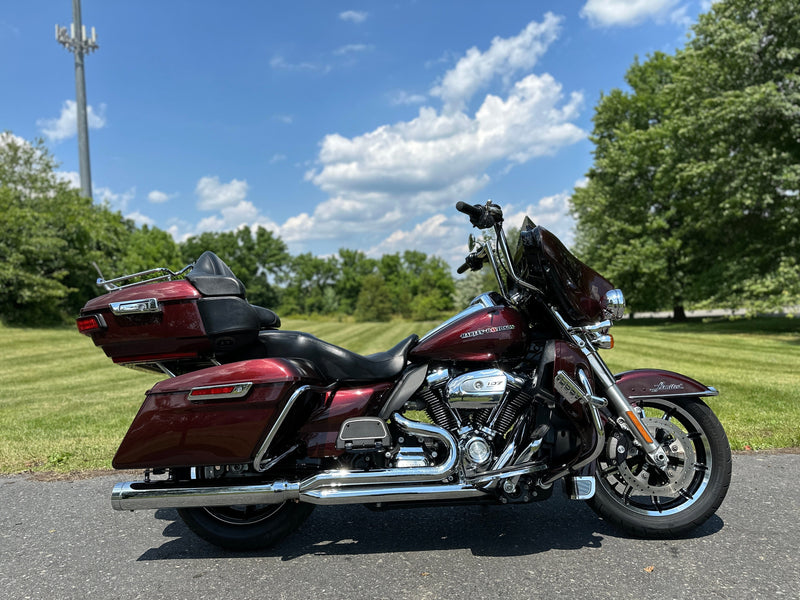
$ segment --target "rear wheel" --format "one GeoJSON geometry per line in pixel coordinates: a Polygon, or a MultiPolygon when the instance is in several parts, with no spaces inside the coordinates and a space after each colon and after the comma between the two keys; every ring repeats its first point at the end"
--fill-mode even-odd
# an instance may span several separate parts
{"type": "Polygon", "coordinates": [[[311,504],[288,501],[280,504],[246,505],[178,509],[178,513],[188,528],[204,540],[228,550],[241,551],[262,549],[271,546],[290,534],[302,524],[315,506],[311,504]]]}
{"type": "Polygon", "coordinates": [[[717,510],[726,494],[730,483],[732,466],[730,447],[723,428],[709,407],[698,398],[648,398],[640,403],[646,415],[643,419],[654,438],[668,455],[668,467],[662,470],[649,463],[642,451],[633,444],[629,434],[617,428],[608,438],[605,450],[596,463],[596,493],[588,503],[601,517],[629,532],[646,537],[680,536],[703,523],[717,510]]]}

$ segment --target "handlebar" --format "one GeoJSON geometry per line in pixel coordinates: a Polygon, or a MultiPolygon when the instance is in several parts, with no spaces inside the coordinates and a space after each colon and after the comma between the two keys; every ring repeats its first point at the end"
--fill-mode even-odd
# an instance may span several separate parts
{"type": "Polygon", "coordinates": [[[456,210],[465,214],[466,214],[472,218],[479,219],[483,216],[484,212],[484,208],[480,205],[471,205],[466,203],[462,201],[458,201],[456,205],[456,210]]]}
{"type": "Polygon", "coordinates": [[[479,229],[488,229],[493,227],[497,224],[502,223],[503,219],[502,211],[500,206],[494,205],[489,200],[485,206],[481,205],[471,205],[459,200],[456,205],[457,210],[469,216],[473,226],[479,229]]]}

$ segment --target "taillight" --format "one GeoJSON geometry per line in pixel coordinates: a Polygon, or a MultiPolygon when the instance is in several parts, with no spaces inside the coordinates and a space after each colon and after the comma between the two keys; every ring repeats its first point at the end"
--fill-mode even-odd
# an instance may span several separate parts
{"type": "Polygon", "coordinates": [[[104,318],[100,315],[91,314],[93,315],[80,316],[76,321],[77,327],[79,332],[88,335],[96,332],[101,331],[107,327],[104,318]]]}
{"type": "Polygon", "coordinates": [[[189,393],[189,400],[194,402],[211,401],[226,399],[234,399],[241,398],[247,395],[253,385],[251,381],[244,383],[236,383],[212,386],[208,386],[193,388],[189,393]]]}

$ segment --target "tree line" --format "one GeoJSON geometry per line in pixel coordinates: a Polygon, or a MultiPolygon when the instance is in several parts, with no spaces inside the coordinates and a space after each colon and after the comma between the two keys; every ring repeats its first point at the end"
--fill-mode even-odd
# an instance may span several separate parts
{"type": "Polygon", "coordinates": [[[249,301],[290,315],[353,315],[357,320],[384,321],[396,315],[417,320],[432,319],[453,308],[455,284],[448,264],[443,259],[414,250],[372,258],[357,250],[343,249],[333,256],[321,257],[308,253],[292,256],[282,239],[264,228],[243,227],[235,231],[202,233],[179,243],[163,230],[145,225],[140,226],[104,205],[95,203],[58,178],[55,161],[40,139],[30,144],[6,132],[0,139],[0,212],[4,224],[0,234],[0,319],[9,324],[42,325],[63,322],[76,316],[83,303],[104,291],[95,285],[99,269],[107,279],[162,266],[177,270],[195,260],[207,249],[217,253],[244,283],[249,301]]]}

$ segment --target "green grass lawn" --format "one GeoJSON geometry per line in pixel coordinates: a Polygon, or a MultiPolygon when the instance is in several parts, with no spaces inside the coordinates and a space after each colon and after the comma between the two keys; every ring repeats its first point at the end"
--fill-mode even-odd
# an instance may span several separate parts
{"type": "MultiPolygon", "coordinates": [[[[0,326],[0,472],[81,470],[110,468],[110,459],[136,413],[146,390],[161,378],[116,366],[90,340],[71,329],[25,329],[0,326]]],[[[774,318],[706,323],[670,324],[654,321],[628,321],[614,328],[616,348],[603,353],[614,371],[650,367],[679,371],[720,390],[720,396],[707,400],[726,427],[733,449],[765,449],[800,446],[800,399],[800,320],[774,318]]],[[[423,333],[436,324],[402,322],[358,324],[315,320],[286,320],[283,328],[308,331],[332,343],[366,354],[387,349],[411,333],[423,333]]]]}

